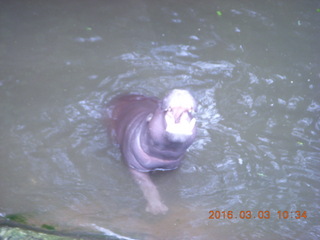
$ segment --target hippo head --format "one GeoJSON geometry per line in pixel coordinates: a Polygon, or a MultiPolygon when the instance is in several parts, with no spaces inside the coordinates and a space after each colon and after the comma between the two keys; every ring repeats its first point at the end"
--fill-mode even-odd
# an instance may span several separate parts
{"type": "Polygon", "coordinates": [[[190,93],[186,90],[174,89],[163,99],[161,107],[162,111],[164,111],[165,129],[166,134],[169,140],[176,142],[183,142],[190,138],[194,136],[195,132],[195,126],[196,120],[193,116],[193,114],[196,109],[196,103],[194,99],[190,93]]]}

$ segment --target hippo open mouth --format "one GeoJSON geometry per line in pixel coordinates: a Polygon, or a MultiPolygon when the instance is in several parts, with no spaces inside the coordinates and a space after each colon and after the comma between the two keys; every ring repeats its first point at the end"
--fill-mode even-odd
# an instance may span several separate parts
{"type": "Polygon", "coordinates": [[[176,107],[174,108],[169,108],[166,112],[165,116],[166,126],[166,132],[172,133],[173,134],[192,135],[194,127],[195,127],[196,119],[192,117],[193,108],[186,109],[181,107],[176,107]]]}
{"type": "Polygon", "coordinates": [[[193,98],[189,92],[185,90],[175,89],[163,100],[163,104],[165,108],[165,112],[166,132],[173,134],[184,135],[193,135],[194,131],[196,120],[193,116],[196,106],[195,102],[193,98]]]}

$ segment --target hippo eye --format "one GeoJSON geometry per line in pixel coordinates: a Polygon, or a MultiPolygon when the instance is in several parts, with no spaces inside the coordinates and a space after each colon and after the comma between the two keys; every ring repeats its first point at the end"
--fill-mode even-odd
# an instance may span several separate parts
{"type": "Polygon", "coordinates": [[[148,122],[151,121],[152,117],[153,119],[153,114],[151,112],[146,118],[147,123],[148,122]]]}
{"type": "Polygon", "coordinates": [[[194,114],[195,112],[194,108],[192,106],[188,111],[189,113],[194,114]]]}

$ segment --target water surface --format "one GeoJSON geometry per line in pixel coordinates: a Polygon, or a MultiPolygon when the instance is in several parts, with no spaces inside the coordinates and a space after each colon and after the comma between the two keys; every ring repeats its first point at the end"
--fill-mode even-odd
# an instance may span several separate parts
{"type": "Polygon", "coordinates": [[[319,215],[320,191],[320,96],[320,49],[318,44],[320,37],[320,5],[318,1],[169,1],[47,1],[27,0],[2,2],[0,12],[0,210],[1,215],[16,213],[28,213],[30,225],[52,224],[60,231],[97,231],[103,234],[138,239],[320,239],[319,215]],[[198,101],[198,136],[179,169],[171,172],[151,174],[170,210],[166,216],[152,216],[144,211],[146,203],[123,163],[118,149],[109,139],[103,120],[106,103],[117,94],[127,91],[162,97],[172,88],[187,88],[198,101]],[[221,212],[220,219],[210,219],[210,211],[221,212]],[[234,213],[230,220],[222,211],[234,213]],[[297,211],[307,214],[297,219],[297,211]]]}

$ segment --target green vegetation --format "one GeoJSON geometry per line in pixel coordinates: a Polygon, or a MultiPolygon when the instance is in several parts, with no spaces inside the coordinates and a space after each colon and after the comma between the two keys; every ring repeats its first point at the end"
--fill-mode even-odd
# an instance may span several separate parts
{"type": "Polygon", "coordinates": [[[27,218],[21,214],[10,214],[6,216],[6,218],[12,221],[17,222],[23,224],[27,224],[27,218]]]}
{"type": "Polygon", "coordinates": [[[55,227],[50,225],[44,224],[40,227],[48,230],[55,230],[55,227]]]}

